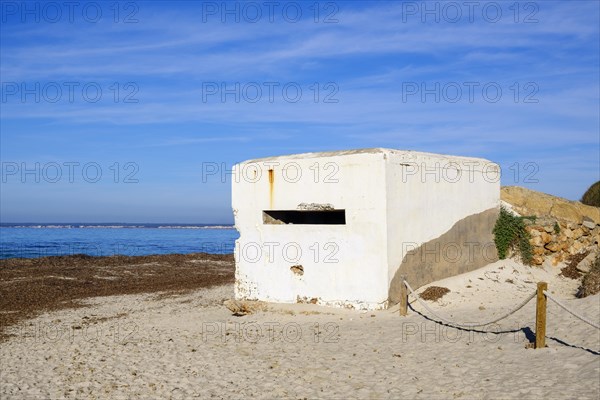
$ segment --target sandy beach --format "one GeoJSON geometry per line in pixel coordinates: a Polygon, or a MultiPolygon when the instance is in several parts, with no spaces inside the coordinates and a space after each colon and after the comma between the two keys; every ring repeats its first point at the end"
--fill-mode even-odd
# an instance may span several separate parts
{"type": "MultiPolygon", "coordinates": [[[[192,290],[103,296],[74,300],[80,307],[57,309],[19,322],[5,329],[9,335],[0,345],[1,372],[0,397],[15,399],[52,398],[100,399],[129,398],[261,398],[386,399],[390,398],[463,399],[599,399],[600,392],[600,333],[549,302],[548,307],[547,349],[532,349],[530,344],[535,326],[535,300],[500,323],[474,330],[461,330],[431,321],[427,312],[412,298],[408,317],[399,317],[398,306],[384,311],[370,312],[322,307],[310,304],[256,304],[256,313],[235,317],[222,303],[233,297],[233,284],[226,283],[192,290]]],[[[560,266],[527,267],[511,260],[502,260],[470,273],[435,282],[417,290],[421,292],[432,285],[448,288],[450,292],[437,301],[427,302],[435,311],[452,320],[474,322],[490,319],[507,311],[533,292],[538,281],[547,281],[552,294],[588,318],[597,321],[600,315],[600,294],[581,299],[574,298],[579,281],[560,276],[560,266]]]]}

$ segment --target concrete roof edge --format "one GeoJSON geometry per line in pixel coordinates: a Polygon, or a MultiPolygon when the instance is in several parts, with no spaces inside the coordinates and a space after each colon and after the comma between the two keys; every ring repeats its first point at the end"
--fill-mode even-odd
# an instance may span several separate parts
{"type": "Polygon", "coordinates": [[[470,161],[478,161],[486,163],[495,164],[494,162],[483,158],[458,156],[409,150],[404,150],[376,147],[378,148],[366,148],[346,150],[319,152],[311,152],[285,155],[273,156],[243,161],[239,164],[255,163],[288,159],[324,158],[331,157],[340,157],[361,154],[384,154],[406,156],[412,155],[417,156],[422,156],[441,159],[450,159],[470,161]]]}

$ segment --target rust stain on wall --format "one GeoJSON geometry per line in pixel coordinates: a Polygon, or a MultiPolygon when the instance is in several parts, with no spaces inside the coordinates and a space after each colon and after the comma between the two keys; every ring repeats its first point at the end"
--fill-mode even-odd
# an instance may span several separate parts
{"type": "Polygon", "coordinates": [[[273,209],[273,200],[274,180],[274,171],[273,169],[269,169],[268,171],[269,181],[269,199],[270,209],[273,209]]]}

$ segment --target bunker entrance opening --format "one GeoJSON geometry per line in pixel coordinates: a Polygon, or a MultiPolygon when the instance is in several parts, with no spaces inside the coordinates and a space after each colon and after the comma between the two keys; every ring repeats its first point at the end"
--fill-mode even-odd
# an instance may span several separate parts
{"type": "Polygon", "coordinates": [[[345,225],[346,223],[345,210],[320,210],[316,211],[294,210],[263,210],[263,223],[280,225],[287,224],[304,224],[333,225],[345,225]]]}

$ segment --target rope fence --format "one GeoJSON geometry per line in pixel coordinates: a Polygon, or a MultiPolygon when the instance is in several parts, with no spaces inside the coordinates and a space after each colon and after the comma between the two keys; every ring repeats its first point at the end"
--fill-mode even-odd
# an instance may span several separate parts
{"type": "Polygon", "coordinates": [[[592,321],[582,316],[574,311],[570,309],[562,303],[557,299],[552,296],[546,291],[544,291],[544,295],[555,303],[560,307],[575,317],[597,329],[600,329],[600,324],[595,323],[592,321]]]}
{"type": "Polygon", "coordinates": [[[492,324],[504,319],[513,314],[519,310],[523,307],[536,296],[536,291],[529,296],[521,303],[516,307],[508,312],[497,318],[489,321],[476,323],[468,323],[464,322],[462,323],[454,322],[443,317],[438,314],[431,309],[411,287],[405,280],[404,283],[411,293],[416,299],[429,313],[433,315],[441,321],[448,325],[460,328],[471,328],[484,326],[492,324]]]}
{"type": "Polygon", "coordinates": [[[537,286],[537,291],[533,292],[514,308],[498,317],[490,321],[473,323],[465,322],[456,322],[444,317],[440,315],[430,308],[424,300],[415,292],[407,281],[403,278],[400,306],[400,315],[407,315],[408,301],[409,292],[413,295],[419,304],[433,316],[438,320],[432,319],[436,322],[441,323],[457,328],[471,328],[480,327],[493,324],[507,318],[521,309],[534,298],[537,297],[536,304],[536,320],[535,343],[535,348],[541,348],[545,347],[546,318],[546,299],[550,299],[561,308],[580,320],[593,327],[600,330],[600,324],[596,323],[574,311],[547,292],[547,283],[543,282],[539,282],[537,286]]]}

